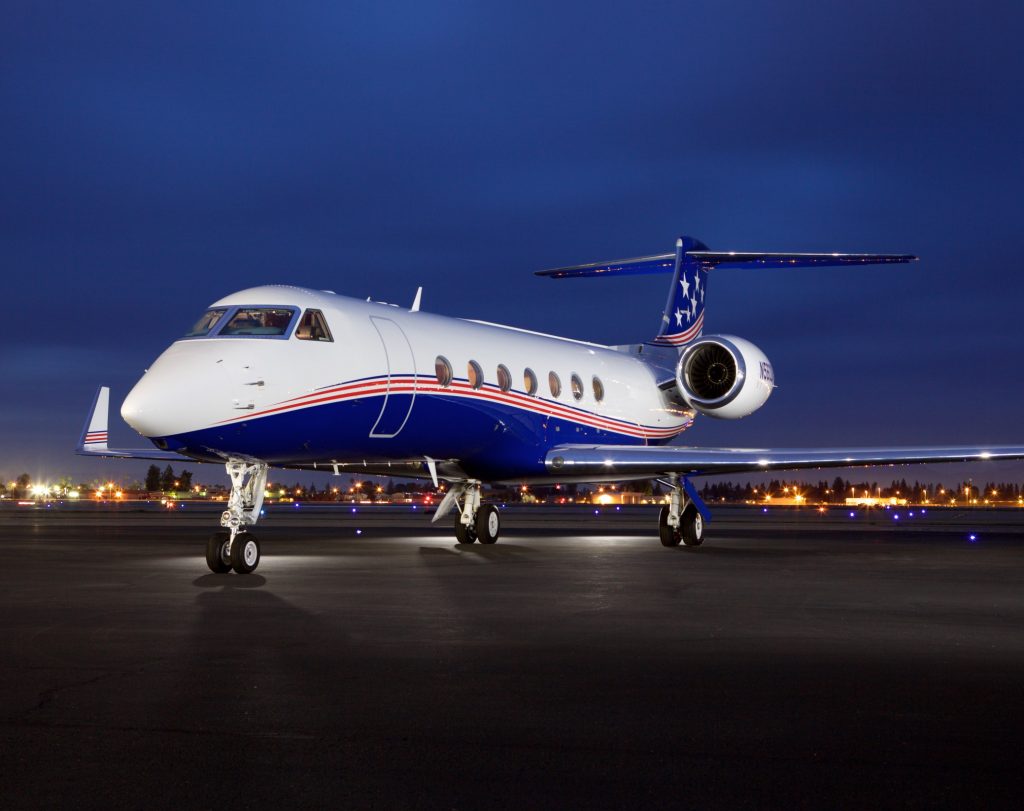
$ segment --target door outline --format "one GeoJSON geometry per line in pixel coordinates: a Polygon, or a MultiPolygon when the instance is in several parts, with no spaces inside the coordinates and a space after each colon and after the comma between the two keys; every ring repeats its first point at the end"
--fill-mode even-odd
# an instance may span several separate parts
{"type": "MultiPolygon", "coordinates": [[[[377,430],[388,413],[388,405],[391,398],[392,376],[403,374],[399,364],[406,359],[411,368],[411,375],[416,379],[415,357],[410,343],[404,331],[394,320],[370,315],[370,320],[381,341],[387,366],[387,389],[380,413],[369,434],[369,438],[392,438],[398,435],[408,421],[416,396],[416,386],[415,381],[406,412],[400,424],[392,433],[381,433],[377,430]]],[[[401,396],[405,396],[404,391],[401,396]]]]}

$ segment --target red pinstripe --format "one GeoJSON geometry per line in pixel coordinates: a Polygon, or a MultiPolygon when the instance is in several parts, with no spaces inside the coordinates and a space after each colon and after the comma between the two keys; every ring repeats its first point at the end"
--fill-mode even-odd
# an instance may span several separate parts
{"type": "Polygon", "coordinates": [[[221,421],[217,424],[230,423],[328,403],[389,393],[411,393],[478,398],[513,406],[540,414],[554,416],[584,425],[640,438],[668,438],[676,435],[686,428],[688,424],[670,428],[647,427],[601,416],[524,394],[502,391],[491,384],[481,389],[473,389],[467,382],[455,381],[448,387],[441,387],[434,378],[405,375],[392,378],[353,382],[332,387],[316,392],[287,399],[271,407],[252,414],[234,417],[221,421]]]}

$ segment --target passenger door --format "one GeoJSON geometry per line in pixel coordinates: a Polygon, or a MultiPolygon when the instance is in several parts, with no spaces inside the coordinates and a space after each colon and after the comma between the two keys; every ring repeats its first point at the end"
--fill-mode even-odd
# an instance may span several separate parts
{"type": "Polygon", "coordinates": [[[388,385],[381,411],[369,434],[371,438],[393,438],[401,431],[407,421],[415,399],[416,384],[415,380],[416,370],[412,348],[407,336],[398,324],[390,319],[372,316],[370,320],[382,343],[386,360],[388,385]]]}

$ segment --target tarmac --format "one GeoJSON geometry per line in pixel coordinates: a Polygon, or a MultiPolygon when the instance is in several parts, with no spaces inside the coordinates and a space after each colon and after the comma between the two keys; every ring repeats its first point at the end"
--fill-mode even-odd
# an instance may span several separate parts
{"type": "Polygon", "coordinates": [[[726,508],[717,511],[702,548],[663,548],[656,536],[656,508],[550,508],[508,505],[498,545],[456,545],[449,522],[432,526],[422,509],[272,507],[257,529],[264,557],[254,575],[211,575],[204,561],[205,540],[218,521],[211,508],[79,510],[3,507],[0,513],[0,803],[5,809],[74,806],[84,808],[380,807],[384,808],[717,807],[1019,807],[1024,781],[1024,509],[898,511],[726,508]]]}

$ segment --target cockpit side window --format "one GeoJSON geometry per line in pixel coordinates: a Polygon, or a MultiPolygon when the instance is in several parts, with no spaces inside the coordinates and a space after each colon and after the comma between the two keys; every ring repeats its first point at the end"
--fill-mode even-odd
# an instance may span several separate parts
{"type": "Polygon", "coordinates": [[[240,307],[220,331],[218,336],[283,336],[287,331],[294,315],[294,310],[281,307],[240,307]]]}
{"type": "Polygon", "coordinates": [[[216,324],[218,323],[227,311],[227,308],[211,308],[204,313],[201,317],[183,337],[188,338],[200,337],[208,335],[216,324]]]}
{"type": "Polygon", "coordinates": [[[295,337],[300,340],[332,342],[333,339],[325,318],[321,310],[308,309],[304,313],[295,332],[295,337]]]}

